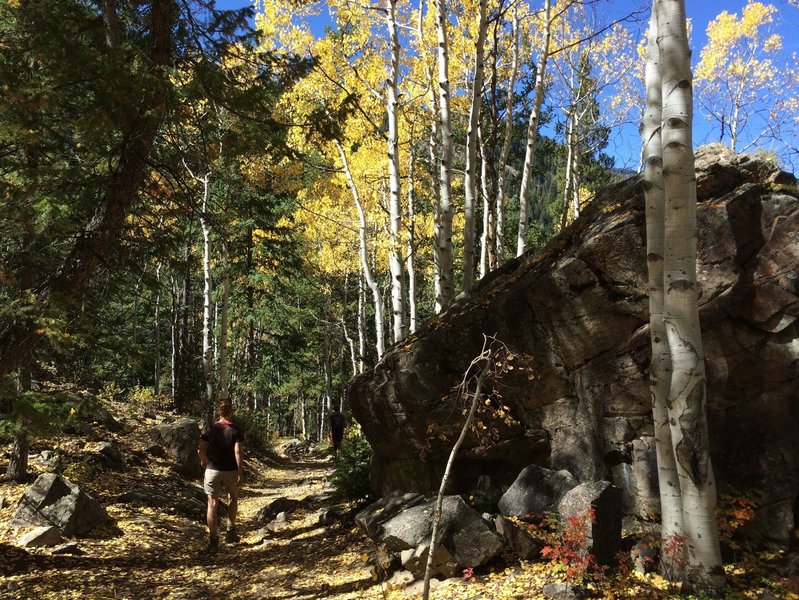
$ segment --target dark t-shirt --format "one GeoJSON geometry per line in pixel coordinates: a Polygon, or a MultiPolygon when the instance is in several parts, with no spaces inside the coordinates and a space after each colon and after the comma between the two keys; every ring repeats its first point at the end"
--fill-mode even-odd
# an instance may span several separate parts
{"type": "Polygon", "coordinates": [[[207,442],[206,454],[208,459],[207,468],[222,471],[233,471],[238,470],[234,449],[236,443],[243,443],[244,436],[239,427],[231,422],[221,420],[213,423],[210,427],[206,426],[201,433],[201,440],[207,442]]]}

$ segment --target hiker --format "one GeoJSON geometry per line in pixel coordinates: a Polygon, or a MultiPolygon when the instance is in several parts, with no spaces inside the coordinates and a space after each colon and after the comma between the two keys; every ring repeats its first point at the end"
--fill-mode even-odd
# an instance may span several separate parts
{"type": "Polygon", "coordinates": [[[207,495],[207,523],[210,535],[208,551],[215,551],[218,547],[217,518],[217,507],[218,499],[223,490],[228,493],[228,526],[225,538],[226,543],[236,543],[240,539],[235,528],[237,510],[238,488],[243,483],[243,473],[242,468],[244,435],[238,426],[231,422],[233,407],[229,400],[223,400],[219,405],[219,421],[205,426],[201,434],[198,452],[201,464],[205,470],[204,483],[204,490],[207,495]]]}
{"type": "Polygon", "coordinates": [[[336,405],[331,413],[329,417],[329,437],[331,440],[335,459],[340,448],[343,439],[346,421],[344,416],[336,405]]]}

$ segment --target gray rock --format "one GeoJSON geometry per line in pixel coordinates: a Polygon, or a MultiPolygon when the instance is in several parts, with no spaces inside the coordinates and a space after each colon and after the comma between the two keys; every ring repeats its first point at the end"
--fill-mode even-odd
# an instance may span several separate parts
{"type": "Polygon", "coordinates": [[[289,523],[284,513],[280,513],[277,518],[267,524],[263,529],[270,533],[275,533],[279,531],[283,530],[289,527],[289,523]]]}
{"type": "Polygon", "coordinates": [[[555,471],[534,465],[530,465],[523,470],[499,501],[499,510],[504,515],[518,516],[535,515],[541,516],[548,512],[556,510],[558,503],[565,493],[576,486],[577,482],[569,472],[564,470],[555,471]]]}
{"type": "Polygon", "coordinates": [[[46,473],[39,476],[32,485],[26,489],[12,518],[12,525],[18,527],[33,525],[51,525],[57,527],[64,536],[84,536],[96,527],[107,524],[110,520],[105,510],[100,503],[80,489],[77,485],[53,473],[46,473]]]}
{"type": "Polygon", "coordinates": [[[622,491],[606,481],[599,481],[581,484],[566,493],[559,504],[558,511],[562,519],[568,522],[566,526],[582,528],[584,535],[583,551],[591,552],[599,565],[616,566],[621,547],[622,491]],[[593,521],[588,517],[591,510],[594,514],[593,521]]]}
{"type": "Polygon", "coordinates": [[[86,553],[80,549],[77,542],[69,542],[57,546],[52,549],[51,553],[55,555],[82,555],[86,553]]]}
{"type": "Polygon", "coordinates": [[[303,501],[297,499],[293,499],[285,497],[280,497],[271,502],[260,509],[257,514],[256,519],[259,523],[264,523],[275,519],[279,513],[290,513],[303,505],[303,501]]]}
{"type": "Polygon", "coordinates": [[[545,584],[542,590],[543,596],[548,600],[581,600],[586,597],[585,591],[582,587],[565,584],[559,583],[561,584],[545,584]]]}
{"type": "Polygon", "coordinates": [[[537,537],[525,528],[519,526],[501,515],[498,515],[495,519],[495,525],[498,533],[517,556],[524,560],[534,560],[540,558],[541,550],[547,545],[544,539],[537,537]]]}
{"type": "Polygon", "coordinates": [[[412,583],[415,579],[413,575],[410,571],[404,570],[395,571],[388,581],[388,584],[395,587],[405,587],[412,583]]]}
{"type": "MultiPolygon", "coordinates": [[[[440,528],[440,543],[434,558],[434,574],[441,574],[450,577],[468,567],[475,567],[486,563],[501,550],[502,544],[497,534],[493,532],[479,514],[466,504],[460,496],[446,496],[443,501],[440,528]]],[[[424,572],[432,529],[432,522],[435,500],[429,500],[421,504],[405,509],[383,524],[378,540],[390,552],[400,555],[404,567],[416,575],[424,572]]]]}
{"type": "Polygon", "coordinates": [[[63,540],[59,529],[53,526],[41,526],[23,535],[19,543],[23,548],[43,547],[48,546],[54,546],[58,544],[63,540]]]}
{"type": "Polygon", "coordinates": [[[155,443],[148,446],[144,449],[145,454],[150,456],[162,458],[167,456],[166,450],[159,444],[155,443]]]}
{"type": "Polygon", "coordinates": [[[115,443],[105,441],[99,442],[89,442],[84,447],[84,451],[97,456],[103,463],[112,468],[121,468],[124,464],[124,458],[115,443]]]}
{"type": "Polygon", "coordinates": [[[201,476],[203,471],[199,461],[198,451],[200,431],[198,423],[194,419],[184,418],[171,423],[163,423],[156,426],[154,433],[156,441],[164,446],[169,454],[177,460],[177,467],[182,475],[189,478],[197,478],[201,476]]]}
{"type": "Polygon", "coordinates": [[[371,504],[357,514],[354,521],[364,533],[371,539],[377,539],[383,524],[394,517],[402,511],[422,503],[425,499],[422,495],[415,493],[392,493],[371,504]]]}

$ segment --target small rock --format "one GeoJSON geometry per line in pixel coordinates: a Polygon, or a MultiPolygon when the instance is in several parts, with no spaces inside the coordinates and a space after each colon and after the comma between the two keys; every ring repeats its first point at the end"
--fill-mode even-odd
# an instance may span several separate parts
{"type": "Polygon", "coordinates": [[[81,555],[85,554],[84,551],[79,548],[77,542],[69,542],[57,546],[52,549],[52,554],[57,555],[81,555]]]}
{"type": "Polygon", "coordinates": [[[49,546],[53,546],[59,544],[62,540],[60,532],[55,526],[41,526],[27,533],[21,538],[19,543],[22,547],[27,548],[49,546]]]}
{"type": "Polygon", "coordinates": [[[401,570],[394,573],[388,582],[391,586],[400,587],[405,587],[411,584],[414,580],[413,574],[406,570],[401,570]]]}
{"type": "Polygon", "coordinates": [[[5,497],[0,495],[0,509],[6,508],[4,507],[7,506],[7,502],[5,498],[5,497]]]}
{"type": "Polygon", "coordinates": [[[143,413],[143,417],[146,418],[154,420],[157,418],[155,413],[151,411],[144,411],[143,413]]]}
{"type": "Polygon", "coordinates": [[[7,589],[11,592],[15,592],[15,591],[19,590],[20,586],[16,581],[9,581],[7,585],[7,589]]]}
{"type": "Polygon", "coordinates": [[[578,586],[574,586],[567,584],[545,584],[542,590],[543,596],[548,600],[582,600],[585,596],[585,590],[578,586]]]}
{"type": "Polygon", "coordinates": [[[166,450],[158,444],[152,444],[147,447],[144,451],[146,454],[150,456],[163,458],[167,456],[166,450]]]}
{"type": "Polygon", "coordinates": [[[55,458],[55,454],[53,450],[43,450],[38,456],[39,460],[45,465],[51,465],[55,458]]]}

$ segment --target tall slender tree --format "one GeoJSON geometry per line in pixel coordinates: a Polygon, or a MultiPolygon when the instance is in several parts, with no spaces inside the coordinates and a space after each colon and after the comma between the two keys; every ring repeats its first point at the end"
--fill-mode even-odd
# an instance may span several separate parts
{"type": "MultiPolygon", "coordinates": [[[[652,36],[656,30],[657,59],[650,55],[647,71],[647,118],[644,125],[647,162],[647,189],[648,229],[654,237],[649,258],[652,302],[656,311],[660,295],[660,283],[651,281],[659,275],[659,224],[654,222],[661,213],[658,204],[663,204],[663,284],[662,327],[656,312],[653,336],[665,332],[669,357],[664,358],[659,339],[653,341],[653,360],[658,362],[653,373],[654,415],[658,437],[665,436],[663,419],[667,416],[673,458],[679,485],[680,510],[676,511],[676,497],[667,495],[665,516],[671,520],[664,525],[664,533],[682,528],[688,564],[683,575],[683,591],[703,591],[718,595],[725,585],[715,513],[716,489],[710,458],[706,411],[705,371],[698,308],[699,291],[696,276],[696,196],[692,130],[693,105],[692,80],[684,0],[654,0],[652,36]],[[662,148],[662,184],[657,152],[662,148]],[[668,391],[665,415],[662,406],[666,387],[668,391]],[[668,386],[655,378],[670,376],[668,386]],[[663,107],[658,115],[658,100],[663,107]]],[[[658,478],[664,483],[674,482],[671,459],[664,456],[665,462],[658,478]]],[[[661,438],[658,458],[669,449],[661,438]]],[[[650,52],[654,54],[654,43],[649,43],[650,52]]]]}

